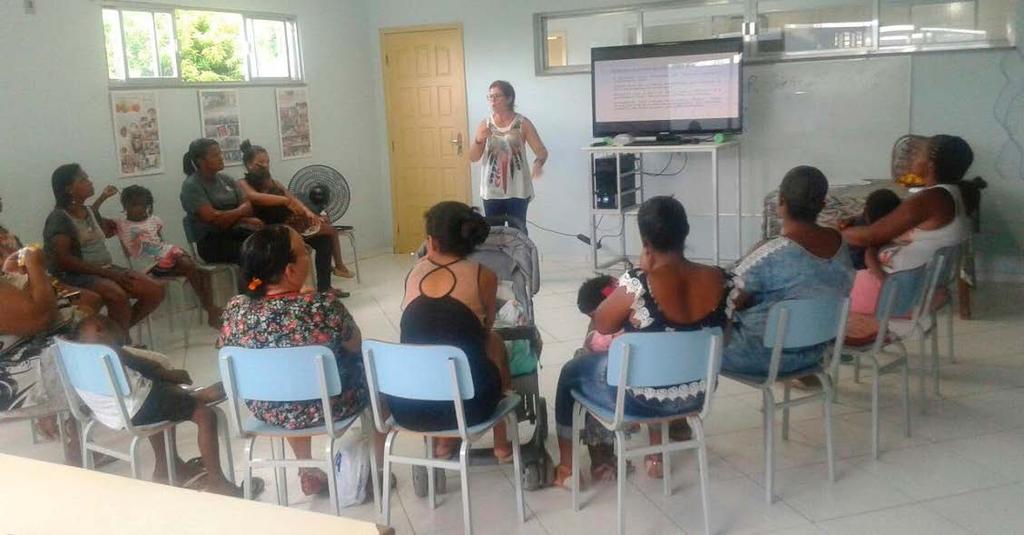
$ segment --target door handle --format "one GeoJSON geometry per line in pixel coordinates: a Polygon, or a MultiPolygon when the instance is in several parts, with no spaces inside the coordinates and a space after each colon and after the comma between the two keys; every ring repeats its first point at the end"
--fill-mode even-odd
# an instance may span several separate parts
{"type": "Polygon", "coordinates": [[[450,143],[457,146],[457,155],[461,156],[463,152],[463,137],[460,131],[456,138],[449,140],[450,143]]]}

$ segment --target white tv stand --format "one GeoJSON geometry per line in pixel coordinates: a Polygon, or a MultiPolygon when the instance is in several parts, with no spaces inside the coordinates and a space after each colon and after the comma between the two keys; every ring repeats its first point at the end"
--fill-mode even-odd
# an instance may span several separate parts
{"type": "Polygon", "coordinates": [[[720,236],[720,217],[727,215],[736,217],[737,259],[742,255],[741,164],[741,146],[739,140],[731,140],[720,143],[713,142],[672,145],[589,146],[582,149],[591,159],[591,173],[587,180],[590,206],[589,231],[592,264],[595,270],[605,269],[620,263],[627,263],[625,221],[627,216],[635,215],[641,203],[645,200],[644,193],[643,155],[648,154],[707,153],[711,160],[711,179],[713,187],[713,258],[709,259],[716,265],[721,265],[720,236]],[[734,150],[737,158],[737,171],[735,181],[737,214],[721,214],[719,203],[719,152],[734,150]],[[615,156],[616,187],[615,208],[597,208],[594,187],[595,157],[615,156]],[[599,263],[597,243],[597,219],[603,216],[618,217],[620,222],[619,237],[620,254],[599,263]],[[624,154],[637,155],[638,161],[634,190],[621,191],[623,173],[620,165],[620,157],[624,154]],[[623,196],[636,192],[636,205],[623,208],[623,196]]]}

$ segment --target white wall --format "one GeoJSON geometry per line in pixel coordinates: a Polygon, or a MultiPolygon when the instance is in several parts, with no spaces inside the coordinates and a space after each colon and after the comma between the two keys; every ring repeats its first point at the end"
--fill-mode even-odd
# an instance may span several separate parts
{"type": "MultiPolygon", "coordinates": [[[[456,22],[463,24],[470,125],[487,115],[486,88],[493,79],[509,79],[517,88],[519,109],[533,120],[551,153],[545,176],[536,184],[537,198],[530,207],[531,221],[573,235],[586,232],[588,160],[578,149],[591,141],[590,75],[537,77],[534,73],[532,14],[538,12],[618,5],[610,0],[523,0],[519,2],[436,0],[427,4],[413,0],[218,0],[214,2],[179,0],[181,4],[293,13],[298,16],[311,101],[314,157],[283,162],[278,155],[273,87],[244,88],[240,92],[244,134],[270,149],[277,177],[287,180],[299,167],[322,162],[340,169],[351,182],[354,198],[348,222],[356,225],[363,252],[391,248],[391,209],[378,28],[456,22]]],[[[1,220],[28,241],[39,241],[43,219],[53,204],[49,177],[55,166],[71,160],[82,163],[99,185],[140,183],[155,191],[158,213],[168,221],[168,238],[181,242],[179,193],[182,176],[176,165],[190,140],[200,134],[196,89],[159,89],[163,148],[168,167],[166,174],[122,180],[116,178],[99,2],[84,0],[36,0],[37,14],[26,16],[19,1],[0,2],[0,160],[0,193],[6,200],[1,220]]],[[[1015,50],[918,55],[913,58],[911,129],[921,133],[950,132],[963,134],[975,148],[978,160],[971,172],[990,180],[983,207],[983,234],[978,241],[980,269],[988,277],[1024,277],[1022,206],[1024,199],[1020,150],[1009,142],[1008,131],[1023,140],[1024,62],[1015,50]],[[1008,117],[1005,130],[994,117],[1008,117]]],[[[679,194],[694,217],[691,251],[696,257],[708,253],[709,201],[706,160],[691,158],[682,177],[651,179],[654,190],[679,194]]],[[[530,233],[545,254],[584,257],[589,249],[575,239],[533,229],[530,233]]],[[[771,177],[756,180],[745,173],[744,191],[763,192],[774,186],[771,177]]],[[[755,240],[760,218],[746,219],[744,247],[755,240]]],[[[725,222],[725,256],[736,249],[730,222],[725,222]]],[[[759,212],[760,199],[746,194],[744,212],[759,212]]],[[[731,210],[732,189],[723,188],[723,209],[731,210]]],[[[888,160],[888,154],[853,156],[888,160]]],[[[649,169],[660,169],[665,160],[650,162],[649,169]]]]}
{"type": "MultiPolygon", "coordinates": [[[[523,0],[518,2],[442,0],[431,2],[429,10],[418,9],[419,3],[412,0],[378,0],[370,14],[371,26],[378,28],[457,22],[463,24],[470,125],[474,125],[488,113],[485,91],[492,79],[507,79],[516,87],[518,109],[535,123],[551,154],[544,178],[536,184],[537,196],[530,208],[529,219],[541,225],[574,235],[586,232],[588,159],[578,149],[591,142],[590,75],[540,76],[534,74],[532,13],[619,5],[623,2],[572,0],[555,1],[523,0]]],[[[978,241],[980,273],[987,278],[1024,278],[1024,259],[1021,254],[1024,230],[1020,208],[1024,193],[1020,162],[1024,155],[1016,153],[1004,128],[994,119],[994,108],[1009,97],[1012,112],[1010,118],[1019,138],[1024,139],[1024,121],[1020,121],[1019,95],[1024,94],[1024,62],[1015,50],[918,55],[913,58],[911,130],[921,133],[949,132],[963,135],[976,150],[976,163],[968,175],[982,174],[990,183],[983,200],[983,234],[978,241]]],[[[653,179],[660,191],[677,193],[691,214],[706,213],[711,209],[706,160],[691,158],[682,177],[653,179]]],[[[588,249],[576,240],[531,228],[531,235],[545,254],[585,256],[588,249]]],[[[744,172],[744,213],[760,213],[761,198],[746,193],[771,190],[782,177],[756,177],[744,172]]],[[[707,253],[710,218],[695,217],[690,248],[695,257],[707,253]]],[[[744,220],[744,247],[751,245],[758,235],[760,218],[755,216],[744,220]]],[[[732,222],[724,222],[723,255],[728,256],[735,248],[732,222]]],[[[378,121],[384,122],[379,61],[375,66],[378,121]]],[[[723,210],[734,211],[729,180],[723,189],[723,210]]],[[[846,158],[889,160],[887,153],[846,155],[846,158]]],[[[373,57],[379,57],[379,39],[372,35],[373,57]]],[[[382,172],[386,174],[387,153],[380,149],[382,172]]],[[[650,163],[649,169],[659,170],[663,160],[650,163]]],[[[386,134],[382,132],[379,147],[385,147],[386,134]]],[[[480,176],[478,168],[474,166],[474,185],[480,176]]],[[[815,155],[809,154],[807,163],[815,164],[815,155]]]]}
{"type": "MultiPolygon", "coordinates": [[[[0,219],[27,242],[40,242],[43,220],[54,204],[49,176],[57,165],[74,160],[82,164],[98,187],[111,183],[123,187],[136,182],[152,190],[156,201],[155,212],[167,222],[167,238],[183,244],[184,238],[180,223],[183,215],[178,198],[183,177],[180,162],[189,142],[201,134],[196,89],[158,89],[163,156],[166,163],[164,174],[117,180],[100,2],[83,0],[36,0],[37,12],[27,16],[20,1],[0,2],[0,126],[0,193],[6,201],[0,219]]],[[[311,104],[313,157],[281,162],[276,132],[274,87],[250,87],[239,90],[243,134],[270,151],[274,175],[285,184],[300,167],[314,163],[327,164],[341,171],[349,181],[354,197],[345,223],[356,225],[362,253],[390,249],[390,224],[380,207],[389,204],[378,159],[362,156],[377,151],[378,129],[375,111],[378,90],[370,78],[374,62],[367,44],[373,32],[366,26],[366,3],[342,0],[219,0],[212,2],[173,0],[177,4],[288,13],[298,17],[311,104]]],[[[111,215],[120,209],[115,198],[104,208],[111,215]]],[[[227,174],[242,176],[242,166],[226,168],[227,174]]]]}

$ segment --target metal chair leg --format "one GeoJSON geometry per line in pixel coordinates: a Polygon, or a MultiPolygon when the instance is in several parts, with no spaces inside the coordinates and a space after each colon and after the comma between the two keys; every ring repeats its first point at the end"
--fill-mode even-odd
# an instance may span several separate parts
{"type": "Polygon", "coordinates": [[[705,533],[711,535],[710,518],[709,479],[707,452],[702,421],[698,418],[688,418],[694,436],[699,443],[698,452],[698,466],[701,489],[702,506],[704,515],[705,527],[705,533]]]}
{"type": "Polygon", "coordinates": [[[176,452],[176,441],[174,435],[174,428],[168,428],[163,431],[163,435],[165,447],[165,458],[167,465],[167,470],[168,482],[171,487],[176,486],[176,476],[175,472],[177,455],[176,452]]]}
{"type": "Polygon", "coordinates": [[[234,485],[237,484],[236,479],[233,454],[230,425],[224,412],[220,407],[212,407],[217,420],[218,428],[221,432],[221,440],[223,443],[223,447],[225,454],[225,470],[227,479],[234,485]]]}
{"type": "Polygon", "coordinates": [[[348,237],[353,253],[353,260],[356,273],[356,279],[357,283],[361,283],[361,278],[359,266],[359,262],[355,239],[354,235],[354,231],[349,231],[345,233],[348,237]]]}
{"type": "MultiPolygon", "coordinates": [[[[669,451],[662,451],[663,465],[663,492],[665,496],[671,496],[671,459],[669,451]]],[[[669,425],[667,421],[661,423],[662,437],[662,446],[666,445],[670,442],[669,431],[669,425]]]]}
{"type": "MultiPolygon", "coordinates": [[[[385,441],[382,480],[390,482],[391,472],[391,461],[392,449],[397,431],[393,430],[388,433],[385,441]]],[[[390,525],[390,508],[391,488],[390,484],[382,485],[382,507],[381,511],[385,527],[390,525]]]]}
{"type": "MultiPolygon", "coordinates": [[[[134,479],[141,480],[141,475],[137,453],[137,448],[139,441],[139,436],[133,436],[131,441],[129,450],[130,460],[130,467],[132,476],[134,479]]],[[[170,468],[168,465],[168,471],[170,468]]]]}
{"type": "Polygon", "coordinates": [[[525,522],[525,510],[522,483],[522,467],[521,450],[519,440],[518,420],[514,412],[508,416],[507,421],[508,432],[513,448],[514,485],[516,496],[516,513],[520,523],[525,522]]]}
{"type": "Polygon", "coordinates": [[[617,533],[620,535],[625,535],[625,521],[624,517],[625,497],[626,464],[625,451],[625,436],[622,430],[615,431],[615,436],[617,463],[617,533]]]}
{"type": "Polygon", "coordinates": [[[246,466],[244,475],[243,494],[243,498],[246,500],[250,500],[253,498],[252,493],[252,459],[253,449],[255,441],[255,437],[248,437],[245,446],[246,466]]]}
{"type": "MultiPolygon", "coordinates": [[[[278,505],[283,505],[287,506],[288,502],[287,491],[287,482],[286,469],[282,466],[274,466],[275,482],[277,489],[277,495],[278,505]]],[[[270,438],[272,455],[274,460],[284,460],[286,456],[283,439],[270,438]]]]}
{"type": "Polygon", "coordinates": [[[791,398],[791,389],[787,381],[783,386],[784,393],[783,402],[784,404],[782,410],[782,441],[788,441],[789,439],[790,408],[788,404],[791,398]]]}
{"type": "Polygon", "coordinates": [[[828,475],[830,483],[835,481],[835,460],[833,440],[832,417],[832,404],[833,386],[830,379],[826,373],[816,374],[823,385],[823,401],[825,417],[825,423],[826,445],[828,460],[828,475]]]}
{"type": "MultiPolygon", "coordinates": [[[[436,498],[436,486],[435,469],[432,467],[427,467],[428,489],[428,499],[431,509],[436,509],[437,505],[436,498]]],[[[433,458],[434,441],[433,437],[429,435],[425,437],[425,456],[428,460],[433,458]]]]}
{"type": "Polygon", "coordinates": [[[774,434],[773,430],[775,405],[773,393],[771,387],[762,389],[763,401],[765,474],[766,501],[770,506],[774,500],[773,490],[774,476],[774,434]]]}
{"type": "Polygon", "coordinates": [[[877,460],[879,456],[879,401],[880,379],[879,364],[873,353],[869,357],[873,373],[871,395],[871,412],[872,452],[873,458],[877,460]]]}
{"type": "Polygon", "coordinates": [[[332,508],[336,516],[340,516],[340,508],[338,498],[337,480],[336,471],[333,466],[335,450],[335,438],[328,436],[326,439],[325,453],[328,465],[327,476],[328,481],[329,497],[332,504],[332,508]]]}
{"type": "Polygon", "coordinates": [[[464,522],[464,533],[467,535],[472,535],[472,525],[471,493],[469,484],[468,463],[468,456],[470,444],[468,440],[463,440],[461,445],[459,454],[460,460],[460,468],[461,488],[464,522]]]}
{"type": "Polygon", "coordinates": [[[937,400],[940,396],[939,386],[940,378],[940,361],[938,335],[937,316],[934,312],[932,318],[931,348],[932,364],[933,394],[937,400]]]}
{"type": "Polygon", "coordinates": [[[955,308],[951,302],[948,307],[948,313],[946,316],[947,320],[948,346],[948,353],[950,362],[955,364],[956,358],[954,350],[954,322],[955,308]]]}
{"type": "MultiPolygon", "coordinates": [[[[361,429],[370,447],[371,471],[371,481],[373,485],[373,495],[374,505],[379,517],[381,501],[380,499],[381,483],[380,467],[378,463],[376,445],[373,432],[375,429],[372,414],[368,408],[361,416],[361,429]]],[[[390,479],[388,482],[390,486],[390,479]]]]}
{"type": "Polygon", "coordinates": [[[572,470],[571,477],[572,503],[573,511],[579,511],[580,473],[580,433],[585,415],[583,408],[579,403],[574,403],[572,426],[572,470]]]}
{"type": "Polygon", "coordinates": [[[902,397],[904,417],[905,436],[909,438],[911,436],[910,411],[909,359],[905,350],[902,350],[901,353],[903,364],[901,373],[902,377],[902,397]]]}

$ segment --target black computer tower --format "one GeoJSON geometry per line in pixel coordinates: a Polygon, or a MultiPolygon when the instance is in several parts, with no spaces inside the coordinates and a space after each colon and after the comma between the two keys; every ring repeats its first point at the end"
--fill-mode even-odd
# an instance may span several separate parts
{"type": "Polygon", "coordinates": [[[594,158],[593,172],[594,190],[594,209],[625,209],[637,204],[636,179],[637,171],[637,157],[632,154],[620,154],[619,159],[619,168],[621,175],[621,190],[616,192],[616,159],[615,155],[594,158]],[[619,197],[621,193],[622,206],[618,207],[619,197]]]}

